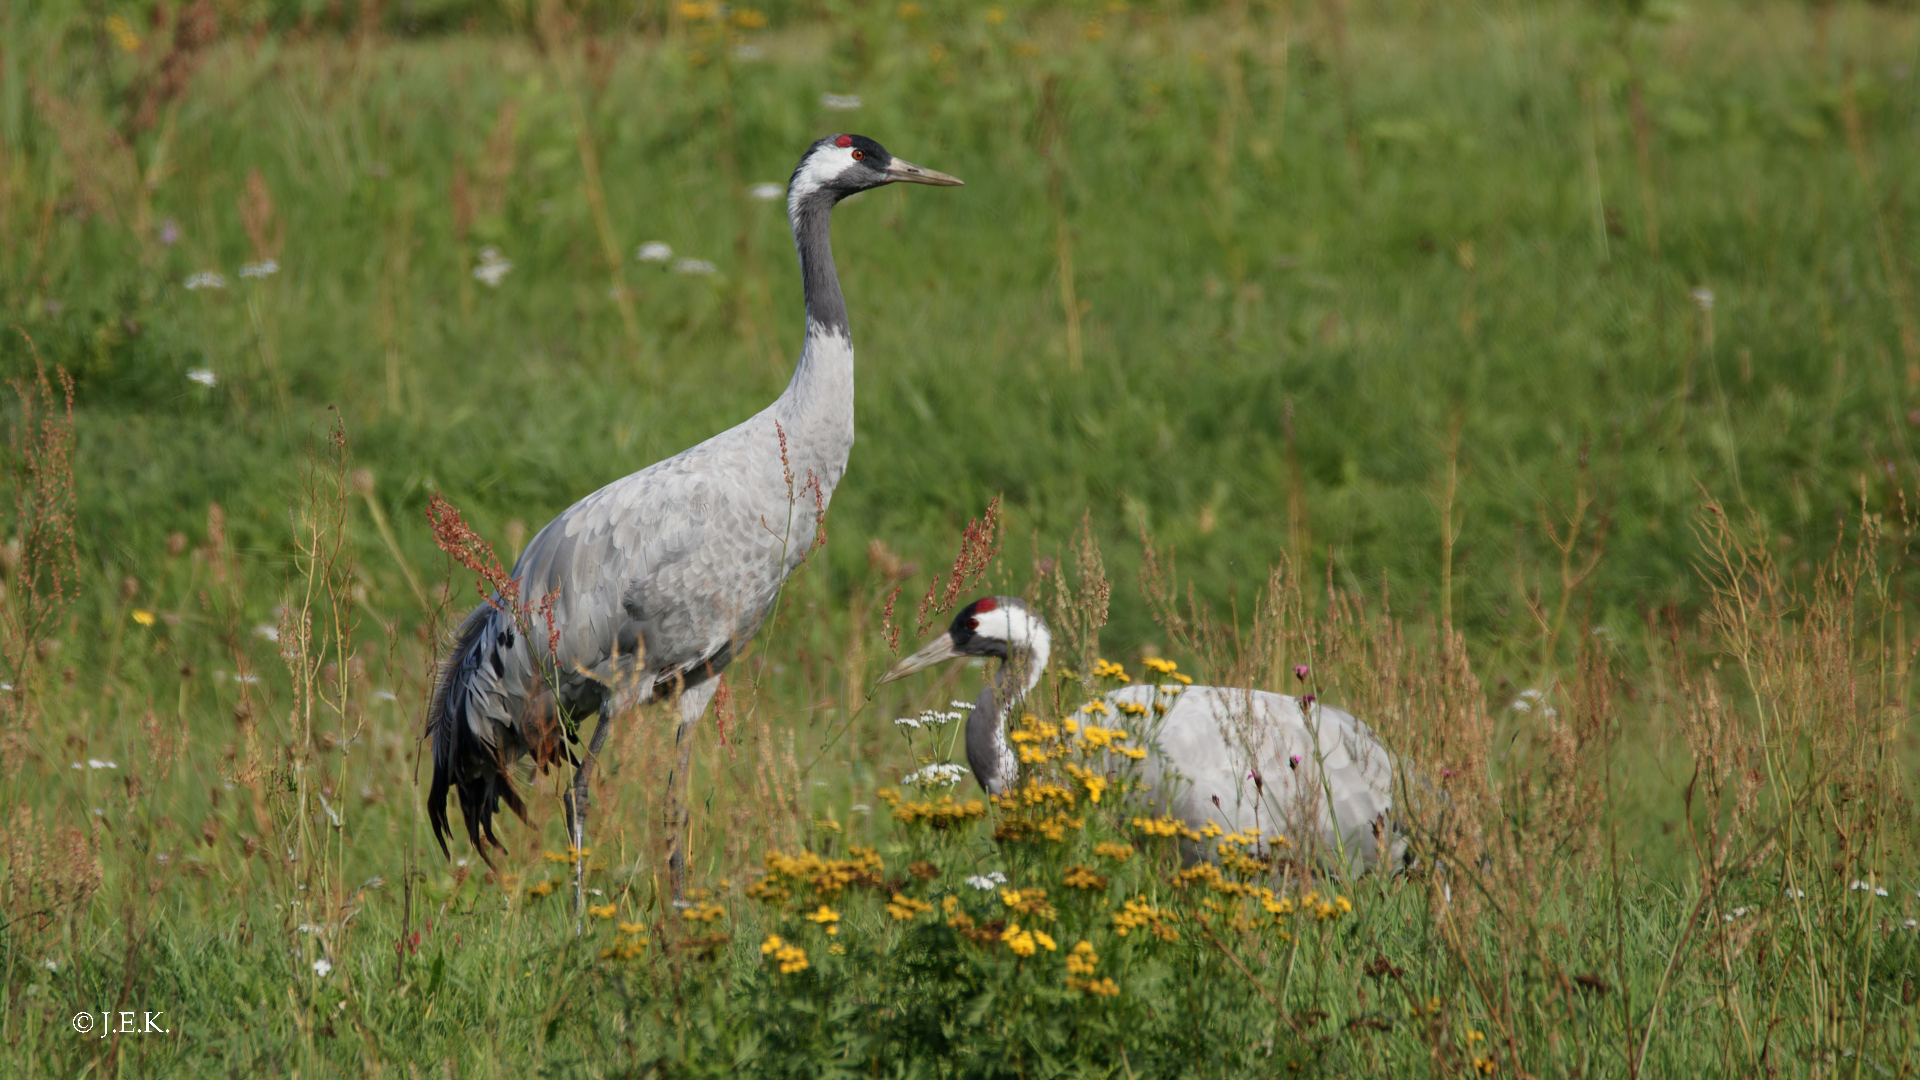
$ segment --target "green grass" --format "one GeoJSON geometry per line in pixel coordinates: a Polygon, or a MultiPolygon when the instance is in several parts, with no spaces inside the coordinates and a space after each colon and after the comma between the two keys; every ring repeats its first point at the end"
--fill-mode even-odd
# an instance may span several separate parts
{"type": "MultiPolygon", "coordinates": [[[[1920,23],[1902,7],[1806,7],[1702,4],[1630,20],[1607,7],[1305,6],[981,8],[772,7],[770,27],[727,31],[665,7],[588,12],[589,37],[540,43],[531,6],[396,8],[388,27],[479,25],[470,35],[351,37],[341,17],[293,4],[232,6],[186,91],[137,131],[132,118],[169,39],[132,6],[9,6],[0,87],[0,300],[6,373],[32,371],[32,351],[75,375],[81,593],[11,730],[3,803],[96,836],[105,885],[51,936],[7,928],[7,1036],[26,1072],[373,1072],[456,1059],[456,1071],[620,1072],[655,1054],[715,1064],[740,1015],[804,1043],[832,1026],[768,1013],[750,905],[718,965],[629,978],[572,945],[559,897],[524,905],[454,880],[418,827],[415,736],[441,610],[422,610],[402,571],[472,598],[433,547],[423,510],[437,490],[501,548],[593,489],[752,414],[784,386],[801,333],[799,288],[781,204],[750,199],[819,134],[850,128],[968,186],[862,195],[836,214],[835,248],[859,348],[858,443],[829,520],[831,539],[735,676],[742,693],[726,745],[704,733],[695,861],[711,883],[809,836],[816,816],[886,839],[885,814],[853,815],[910,762],[886,720],[974,677],[861,700],[885,662],[871,540],[916,563],[902,611],[995,493],[1010,521],[995,587],[1023,592],[1087,514],[1116,588],[1106,653],[1180,652],[1135,585],[1144,524],[1224,627],[1249,635],[1268,566],[1289,558],[1305,582],[1368,597],[1426,643],[1450,610],[1497,716],[1522,686],[1573,686],[1589,629],[1605,628],[1621,678],[1608,807],[1623,876],[1583,878],[1569,910],[1527,924],[1628,935],[1637,1003],[1569,1038],[1599,1055],[1560,1074],[1627,1075],[1619,1033],[1635,1031],[1691,904],[1692,754],[1649,620],[1673,618],[1698,658],[1720,655],[1695,517],[1705,498],[1752,511],[1751,536],[1804,598],[1844,528],[1880,514],[1885,582],[1871,604],[1892,643],[1907,641],[1906,527],[1920,389],[1910,181],[1920,165],[1920,23]],[[351,822],[322,860],[330,901],[379,875],[339,953],[357,988],[345,998],[309,976],[293,875],[243,851],[244,839],[298,824],[276,792],[312,745],[285,723],[294,697],[274,647],[253,633],[286,599],[309,449],[338,418],[398,544],[387,549],[362,498],[351,500],[343,609],[359,618],[347,709],[320,725],[368,751],[324,755],[351,822]],[[49,1003],[127,1000],[180,1019],[174,1038],[77,1043],[49,1003]],[[1585,491],[1594,495],[1576,548],[1602,554],[1590,576],[1565,579],[1551,537],[1585,491]],[[392,942],[458,892],[438,945],[397,967],[392,942]],[[720,267],[710,279],[633,261],[649,239],[720,267]],[[273,206],[259,251],[239,209],[256,169],[273,206]],[[1062,302],[1062,224],[1080,310],[1078,371],[1062,302]],[[470,276],[486,245],[515,263],[497,290],[470,276]],[[595,217],[574,101],[605,192],[606,232],[595,217]],[[609,243],[631,298],[631,329],[610,292],[609,243]],[[127,53],[103,21],[118,11],[147,42],[127,53]],[[233,560],[209,540],[209,503],[223,508],[233,560]],[[518,109],[510,142],[489,142],[505,102],[518,109]],[[824,111],[821,93],[860,94],[858,112],[824,111]],[[1452,564],[1442,566],[1452,446],[1452,564]],[[185,289],[198,271],[223,273],[225,289],[185,289]],[[278,274],[240,278],[265,253],[278,274]]],[[[1357,964],[1390,954],[1475,1024],[1497,1009],[1427,928],[1422,895],[1374,882],[1353,934],[1297,1009],[1360,1015],[1357,964]]],[[[615,738],[609,764],[609,871],[639,910],[653,903],[660,732],[638,723],[615,738]]],[[[1708,1001],[1695,981],[1645,1075],[1760,1061],[1708,1001]]],[[[1172,1055],[1237,1037],[1260,996],[1241,985],[1191,1045],[1134,1014],[1127,1066],[1140,1075],[1185,1072],[1172,1055]]],[[[510,825],[514,873],[537,876],[559,836],[556,799],[538,797],[534,829],[510,825]]],[[[1352,1031],[1312,1050],[1311,1067],[1355,1076],[1381,1071],[1380,1049],[1352,1031]]],[[[1237,977],[1201,950],[1143,961],[1141,986],[1181,984],[1154,963],[1237,977]]],[[[865,1001],[910,978],[880,961],[836,986],[865,1001]]],[[[1058,1034],[1000,1032],[988,1044],[1064,1051],[1058,1034]]],[[[855,1039],[843,1056],[910,1060],[910,1047],[855,1039]]],[[[1336,671],[1343,701],[1377,692],[1359,663],[1336,671]]],[[[1835,1076],[1817,1043],[1782,1069],[1835,1076]]],[[[1414,1070],[1428,1042],[1378,1034],[1414,1070]]],[[[1192,1072],[1266,1072],[1228,1054],[1192,1072]]],[[[996,974],[966,992],[1026,993],[996,974]]],[[[1092,1049],[1085,1070],[1126,1075],[1092,1049]]]]}

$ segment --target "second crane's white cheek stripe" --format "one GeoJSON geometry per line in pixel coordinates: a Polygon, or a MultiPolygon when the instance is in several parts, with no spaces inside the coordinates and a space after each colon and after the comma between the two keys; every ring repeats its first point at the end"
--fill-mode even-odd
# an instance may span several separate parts
{"type": "Polygon", "coordinates": [[[807,196],[832,180],[854,164],[853,149],[828,146],[810,155],[794,177],[789,190],[789,208],[794,207],[807,196]]]}
{"type": "Polygon", "coordinates": [[[1027,610],[1009,605],[1000,607],[993,611],[975,615],[978,622],[975,634],[1007,642],[1010,646],[1027,648],[1034,654],[1036,671],[1044,671],[1050,652],[1050,634],[1044,623],[1034,618],[1027,610]]]}

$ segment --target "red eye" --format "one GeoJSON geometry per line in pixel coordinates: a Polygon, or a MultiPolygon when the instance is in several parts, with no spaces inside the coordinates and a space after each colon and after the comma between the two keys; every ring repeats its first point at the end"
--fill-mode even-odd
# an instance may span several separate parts
{"type": "Polygon", "coordinates": [[[863,152],[859,149],[854,149],[852,152],[852,156],[854,160],[862,160],[864,156],[863,152]]]}
{"type": "Polygon", "coordinates": [[[977,630],[979,626],[979,620],[976,618],[969,618],[967,621],[967,625],[970,630],[977,630]]]}

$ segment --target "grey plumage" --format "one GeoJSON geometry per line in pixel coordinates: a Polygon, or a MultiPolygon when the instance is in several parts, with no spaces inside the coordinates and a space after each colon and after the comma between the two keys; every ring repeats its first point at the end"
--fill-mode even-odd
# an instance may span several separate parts
{"type": "MultiPolygon", "coordinates": [[[[1104,696],[1112,711],[1098,722],[1127,730],[1151,749],[1139,768],[1154,801],[1195,831],[1211,822],[1230,834],[1254,827],[1311,848],[1322,863],[1343,870],[1361,869],[1399,858],[1404,847],[1391,833],[1394,760],[1367,725],[1344,711],[1280,694],[1248,689],[1190,686],[1171,694],[1148,685],[1133,685],[1104,696]]],[[[1032,690],[1044,673],[1050,650],[1050,633],[1043,618],[1017,597],[989,597],[975,602],[959,612],[948,631],[893,668],[884,682],[963,656],[993,656],[1005,661],[985,686],[969,717],[965,740],[969,763],[982,787],[996,795],[1012,787],[1019,763],[1005,734],[1005,715],[1032,690]]]]}
{"type": "MultiPolygon", "coordinates": [[[[869,138],[839,135],[815,142],[796,168],[789,190],[789,210],[807,303],[806,336],[794,374],[781,397],[747,421],[584,497],[538,532],[512,568],[522,598],[515,612],[497,596],[462,623],[428,714],[435,768],[427,809],[444,852],[447,838],[446,794],[457,788],[470,841],[486,855],[484,841],[500,848],[491,820],[502,802],[525,817],[509,771],[524,756],[546,765],[564,757],[579,764],[568,806],[576,849],[583,842],[589,767],[605,739],[608,719],[635,705],[679,695],[681,735],[698,719],[717,687],[716,678],[760,628],[786,579],[806,558],[854,443],[852,342],[831,252],[828,225],[833,206],[849,194],[889,182],[960,183],[892,157],[869,138]],[[586,756],[570,749],[586,716],[600,718],[586,756]]],[[[670,789],[669,830],[675,893],[681,892],[677,808],[670,789]]],[[[674,776],[684,776],[690,742],[683,738],[674,776]]]]}

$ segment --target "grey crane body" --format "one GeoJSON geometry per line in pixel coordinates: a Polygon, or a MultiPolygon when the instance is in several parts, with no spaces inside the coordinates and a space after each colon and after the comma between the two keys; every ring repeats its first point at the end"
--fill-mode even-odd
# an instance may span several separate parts
{"type": "MultiPolygon", "coordinates": [[[[1230,833],[1255,828],[1267,835],[1284,834],[1299,848],[1311,847],[1320,864],[1344,871],[1364,868],[1401,857],[1403,847],[1391,834],[1393,759],[1368,726],[1344,711],[1285,695],[1249,689],[1186,685],[1174,693],[1151,685],[1131,685],[1104,697],[1115,714],[1100,723],[1129,730],[1150,751],[1139,767],[1150,798],[1195,831],[1211,823],[1230,833]],[[1121,704],[1136,706],[1140,712],[1122,718],[1121,704]]],[[[995,656],[1004,661],[977,700],[967,722],[966,749],[974,776],[989,793],[999,794],[1013,787],[1019,764],[1005,733],[1005,715],[1039,682],[1048,658],[1051,637],[1043,619],[1018,598],[990,597],[963,608],[948,631],[888,672],[886,681],[962,656],[995,656]]]]}
{"type": "Polygon", "coordinates": [[[539,531],[512,568],[521,595],[515,612],[497,596],[464,620],[440,678],[429,716],[435,767],[427,809],[444,852],[449,833],[445,794],[458,790],[469,838],[484,856],[486,842],[502,848],[491,824],[501,802],[525,816],[508,772],[527,754],[544,763],[565,755],[580,764],[568,806],[575,849],[583,845],[589,769],[606,736],[608,719],[637,704],[679,695],[681,746],[669,793],[670,863],[676,897],[682,890],[679,813],[672,785],[685,772],[690,741],[683,738],[717,690],[717,677],[767,618],[786,579],[805,560],[854,442],[854,352],[827,231],[833,206],[849,194],[888,182],[960,183],[892,157],[870,139],[846,135],[821,139],[804,156],[789,187],[789,209],[807,304],[806,335],[794,375],[779,399],[747,421],[587,495],[539,531]],[[594,713],[600,718],[584,757],[561,746],[594,713]]]}

